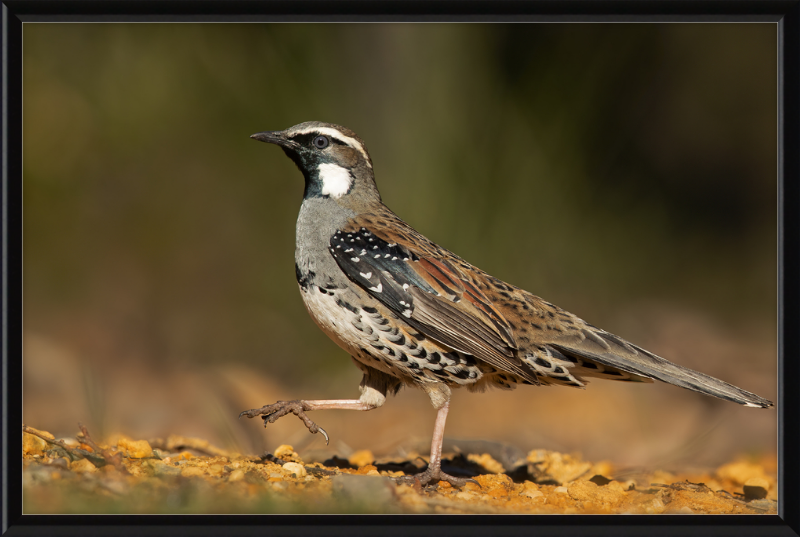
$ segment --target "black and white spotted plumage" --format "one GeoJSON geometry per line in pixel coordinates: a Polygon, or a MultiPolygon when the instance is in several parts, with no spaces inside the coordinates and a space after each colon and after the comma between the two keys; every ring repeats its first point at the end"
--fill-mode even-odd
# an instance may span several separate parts
{"type": "Polygon", "coordinates": [[[411,327],[401,324],[397,315],[377,302],[366,303],[358,300],[347,289],[334,289],[317,286],[306,286],[302,291],[305,304],[323,330],[338,341],[348,343],[343,346],[357,361],[366,366],[406,380],[413,379],[418,382],[445,382],[457,385],[470,385],[480,380],[483,374],[480,364],[473,356],[456,351],[428,338],[422,333],[411,327]],[[324,319],[320,319],[320,311],[325,313],[324,319]]]}

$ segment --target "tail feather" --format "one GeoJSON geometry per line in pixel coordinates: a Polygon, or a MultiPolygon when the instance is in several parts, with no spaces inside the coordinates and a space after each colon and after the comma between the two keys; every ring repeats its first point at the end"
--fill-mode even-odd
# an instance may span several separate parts
{"type": "Polygon", "coordinates": [[[654,379],[749,407],[764,408],[773,407],[773,402],[731,384],[697,371],[670,362],[637,346],[625,342],[625,352],[613,353],[609,352],[597,353],[560,344],[548,344],[565,355],[585,361],[589,360],[605,367],[612,367],[642,377],[654,379]]]}

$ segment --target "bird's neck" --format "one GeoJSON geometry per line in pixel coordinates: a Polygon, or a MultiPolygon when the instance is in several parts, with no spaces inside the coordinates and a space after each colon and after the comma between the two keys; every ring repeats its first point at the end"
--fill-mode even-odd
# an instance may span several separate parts
{"type": "Polygon", "coordinates": [[[338,266],[328,250],[330,238],[336,231],[344,226],[348,220],[355,216],[355,212],[340,205],[330,199],[314,197],[304,199],[299,212],[296,229],[296,245],[295,256],[298,278],[315,285],[324,285],[329,283],[324,275],[339,274],[338,266]]]}

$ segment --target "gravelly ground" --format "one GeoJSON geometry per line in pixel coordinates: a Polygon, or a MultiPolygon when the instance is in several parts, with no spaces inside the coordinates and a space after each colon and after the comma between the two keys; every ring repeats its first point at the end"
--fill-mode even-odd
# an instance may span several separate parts
{"type": "Polygon", "coordinates": [[[599,514],[610,513],[662,514],[776,514],[776,461],[770,457],[759,460],[738,459],[710,471],[677,473],[623,469],[606,462],[590,462],[573,455],[536,449],[522,454],[473,441],[456,446],[460,453],[445,453],[444,469],[454,475],[471,476],[476,480],[460,489],[443,482],[426,487],[395,484],[391,477],[415,474],[425,468],[424,459],[413,453],[400,460],[374,457],[370,451],[357,451],[347,459],[337,457],[315,462],[304,461],[292,447],[285,445],[262,457],[226,452],[197,439],[172,436],[166,439],[136,440],[120,435],[95,443],[85,428],[74,438],[54,439],[50,433],[27,427],[23,433],[23,505],[25,513],[483,513],[599,514]]]}

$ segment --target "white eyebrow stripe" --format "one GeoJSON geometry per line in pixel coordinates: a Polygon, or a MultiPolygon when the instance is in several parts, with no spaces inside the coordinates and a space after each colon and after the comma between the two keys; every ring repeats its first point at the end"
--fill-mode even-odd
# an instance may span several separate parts
{"type": "Polygon", "coordinates": [[[338,130],[326,127],[310,127],[303,130],[296,131],[291,135],[309,134],[307,133],[317,132],[338,140],[343,142],[350,147],[359,151],[365,159],[369,167],[372,168],[369,156],[361,144],[354,138],[345,136],[340,132],[338,130]]]}

